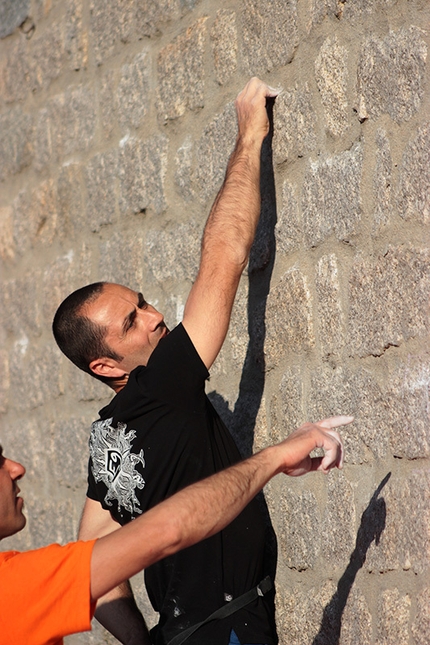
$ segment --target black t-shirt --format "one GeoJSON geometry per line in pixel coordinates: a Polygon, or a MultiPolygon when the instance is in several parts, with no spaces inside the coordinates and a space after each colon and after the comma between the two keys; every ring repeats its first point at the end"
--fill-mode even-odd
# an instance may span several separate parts
{"type": "MultiPolygon", "coordinates": [[[[113,518],[123,525],[186,486],[240,461],[240,454],[230,434],[207,398],[204,389],[209,374],[182,325],[178,325],[166,338],[161,340],[146,365],[132,370],[127,384],[100,413],[100,420],[93,423],[90,438],[89,484],[87,495],[109,510],[113,518]]],[[[204,619],[230,599],[241,595],[256,585],[266,574],[262,567],[266,527],[257,501],[253,500],[231,524],[218,534],[153,565],[144,572],[149,599],[160,616],[157,644],[163,645],[179,632],[204,619]]],[[[224,621],[214,621],[203,627],[187,640],[187,645],[220,645],[227,643],[230,630],[234,629],[242,643],[277,643],[272,596],[257,599],[224,621]]]]}

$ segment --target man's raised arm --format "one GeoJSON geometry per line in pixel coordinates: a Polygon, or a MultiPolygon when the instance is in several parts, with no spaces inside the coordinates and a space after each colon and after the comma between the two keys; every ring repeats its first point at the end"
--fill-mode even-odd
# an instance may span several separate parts
{"type": "Polygon", "coordinates": [[[228,164],[225,179],[212,207],[203,236],[200,269],[185,306],[183,324],[205,365],[209,368],[215,359],[224,341],[227,332],[234,300],[241,275],[247,263],[251,246],[253,242],[260,214],[260,159],[262,143],[269,130],[269,123],[266,107],[266,98],[277,96],[277,91],[270,88],[258,78],[252,78],[235,100],[238,123],[238,134],[235,147],[228,164]]]}
{"type": "Polygon", "coordinates": [[[291,434],[282,443],[264,450],[243,462],[188,487],[156,506],[129,524],[97,540],[94,547],[91,564],[91,595],[94,600],[102,596],[126,579],[157,561],[212,535],[221,530],[234,519],[265,484],[275,475],[282,472],[291,476],[298,476],[317,470],[327,473],[331,468],[342,467],[343,457],[342,442],[335,428],[352,422],[352,417],[340,416],[327,419],[315,424],[307,423],[291,434]],[[309,457],[314,448],[323,448],[324,457],[309,457]]]}

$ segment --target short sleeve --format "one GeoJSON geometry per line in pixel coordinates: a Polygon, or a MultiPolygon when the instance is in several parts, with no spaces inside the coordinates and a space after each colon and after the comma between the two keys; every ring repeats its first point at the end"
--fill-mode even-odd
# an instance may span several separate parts
{"type": "Polygon", "coordinates": [[[63,547],[56,544],[37,550],[21,553],[14,552],[1,561],[0,570],[1,583],[0,594],[0,643],[19,645],[61,644],[63,636],[91,629],[91,621],[96,605],[91,602],[90,587],[90,577],[91,555],[95,541],[80,541],[63,547]]]}

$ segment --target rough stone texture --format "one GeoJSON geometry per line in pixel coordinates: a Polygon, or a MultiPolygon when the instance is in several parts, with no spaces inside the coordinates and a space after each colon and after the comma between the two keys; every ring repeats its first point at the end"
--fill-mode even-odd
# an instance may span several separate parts
{"type": "Polygon", "coordinates": [[[136,56],[131,63],[122,66],[120,72],[121,75],[117,92],[117,103],[119,110],[120,123],[123,130],[130,128],[140,128],[149,109],[150,99],[150,82],[151,60],[148,52],[143,51],[136,56]]]}
{"type": "Polygon", "coordinates": [[[151,207],[158,213],[162,212],[166,205],[164,190],[164,182],[167,158],[167,139],[162,135],[156,135],[145,142],[126,136],[120,143],[119,168],[119,175],[121,186],[121,198],[120,205],[123,212],[131,211],[135,213],[140,213],[151,207]]]}
{"type": "Polygon", "coordinates": [[[25,336],[39,336],[41,332],[41,305],[35,295],[36,288],[40,277],[40,271],[27,272],[25,276],[7,281],[3,281],[3,292],[2,296],[3,306],[3,314],[2,323],[5,329],[19,339],[25,336]]]}
{"type": "Polygon", "coordinates": [[[380,497],[384,502],[384,512],[385,516],[380,541],[371,543],[366,561],[366,566],[369,571],[388,571],[411,570],[418,574],[424,572],[428,566],[430,551],[430,512],[428,501],[430,482],[430,472],[425,469],[415,469],[409,477],[405,478],[393,475],[381,492],[380,497]]]}
{"type": "Polygon", "coordinates": [[[336,256],[334,254],[327,256],[323,256],[319,261],[316,268],[316,288],[319,306],[318,313],[318,332],[322,350],[325,355],[339,355],[344,343],[344,331],[345,317],[342,308],[340,293],[339,272],[336,256]]]}
{"type": "Polygon", "coordinates": [[[68,293],[73,283],[73,268],[74,252],[70,253],[62,257],[57,258],[56,260],[46,267],[41,280],[41,287],[43,296],[42,305],[43,321],[46,326],[51,325],[56,311],[60,303],[68,293]]]}
{"type": "Polygon", "coordinates": [[[315,495],[309,489],[298,494],[293,488],[285,488],[279,502],[282,520],[278,529],[278,537],[280,560],[290,568],[300,571],[312,568],[315,564],[321,547],[320,534],[320,526],[321,520],[315,495]]]}
{"type": "Polygon", "coordinates": [[[302,242],[303,236],[303,224],[300,213],[296,186],[285,180],[282,190],[282,204],[277,222],[275,227],[276,249],[276,253],[283,253],[287,254],[299,247],[302,242]]]}
{"type": "Polygon", "coordinates": [[[162,283],[173,278],[178,281],[186,280],[192,282],[197,274],[200,251],[201,228],[195,221],[185,224],[179,225],[168,231],[153,230],[148,232],[145,247],[145,254],[150,271],[156,281],[162,283]]]}
{"type": "Polygon", "coordinates": [[[11,103],[24,100],[29,92],[29,64],[27,43],[22,39],[18,39],[13,44],[4,65],[0,66],[0,84],[2,99],[7,103],[11,103]]]}
{"type": "MultiPolygon", "coordinates": [[[[10,386],[9,375],[9,364],[8,355],[5,349],[0,348],[0,415],[3,415],[7,413],[9,400],[9,390],[10,386]]],[[[1,305],[0,306],[0,312],[2,312],[1,305]]]]}
{"type": "Polygon", "coordinates": [[[307,417],[314,421],[339,414],[349,414],[355,417],[354,424],[342,428],[342,435],[345,446],[345,459],[347,463],[360,463],[368,461],[373,457],[382,458],[387,454],[389,444],[390,428],[390,419],[387,415],[384,391],[368,371],[360,369],[355,373],[344,367],[332,368],[328,366],[315,370],[311,378],[311,387],[308,398],[307,409],[307,417]]]}
{"type": "Polygon", "coordinates": [[[216,79],[221,85],[225,84],[236,70],[237,66],[237,56],[238,50],[236,20],[236,12],[220,9],[217,13],[216,18],[211,29],[210,34],[216,79]]]}
{"type": "Polygon", "coordinates": [[[399,645],[408,645],[409,641],[409,633],[408,628],[411,604],[411,600],[409,596],[400,593],[398,589],[393,589],[384,591],[379,599],[378,608],[379,617],[378,624],[378,634],[377,645],[390,645],[394,642],[399,645]]]}
{"type": "Polygon", "coordinates": [[[180,14],[184,14],[198,3],[194,0],[145,0],[142,2],[139,1],[135,2],[136,8],[136,31],[139,36],[151,36],[160,32],[162,24],[170,20],[172,20],[180,14]]]}
{"type": "Polygon", "coordinates": [[[69,68],[76,71],[87,67],[88,61],[88,34],[86,29],[83,24],[83,0],[68,0],[66,17],[64,29],[65,33],[64,42],[64,46],[69,68]]]}
{"type": "Polygon", "coordinates": [[[87,194],[88,198],[87,205],[87,218],[91,231],[99,231],[101,227],[111,224],[115,221],[117,202],[116,196],[117,192],[116,188],[117,160],[118,156],[117,149],[103,154],[98,155],[92,159],[85,169],[85,177],[87,194]]]}
{"type": "Polygon", "coordinates": [[[381,128],[377,130],[376,139],[376,144],[377,148],[376,157],[376,163],[373,180],[374,201],[373,222],[373,231],[376,233],[380,232],[390,221],[392,217],[394,209],[392,186],[392,162],[390,144],[389,140],[385,131],[381,128]]]}
{"type": "Polygon", "coordinates": [[[11,206],[7,206],[5,207],[0,207],[0,257],[4,263],[5,262],[13,260],[16,252],[13,237],[13,210],[11,206]]]}
{"type": "Polygon", "coordinates": [[[18,173],[31,163],[33,154],[31,142],[33,125],[31,116],[23,111],[20,107],[10,109],[7,113],[0,114],[0,181],[4,181],[7,176],[18,173]]]}
{"type": "Polygon", "coordinates": [[[103,139],[107,140],[111,138],[116,126],[118,106],[116,100],[112,100],[112,97],[116,95],[116,75],[113,70],[107,69],[109,70],[103,70],[100,76],[100,87],[98,95],[100,114],[100,122],[103,139]]]}
{"type": "Polygon", "coordinates": [[[42,501],[40,495],[30,495],[26,495],[27,505],[27,513],[31,519],[29,522],[29,529],[31,536],[32,548],[36,549],[51,543],[66,542],[75,540],[78,527],[79,515],[75,509],[71,499],[60,500],[52,498],[47,498],[42,501]]]}
{"type": "MultiPolygon", "coordinates": [[[[13,433],[15,446],[19,446],[19,453],[14,456],[26,465],[26,477],[43,482],[49,470],[53,466],[49,462],[49,457],[46,440],[50,433],[49,422],[46,417],[42,422],[34,417],[26,419],[21,419],[13,424],[11,429],[13,433]]],[[[27,503],[27,494],[25,500],[27,503]]]]}
{"type": "Polygon", "coordinates": [[[268,422],[266,406],[266,401],[263,396],[256,420],[255,427],[253,447],[253,454],[261,450],[269,445],[268,438],[268,422]]]}
{"type": "Polygon", "coordinates": [[[38,38],[36,38],[32,41],[29,53],[28,60],[30,83],[30,89],[35,92],[47,89],[52,81],[60,76],[64,62],[64,44],[63,27],[61,24],[55,23],[38,38]]]}
{"type": "Polygon", "coordinates": [[[194,110],[204,106],[204,70],[203,61],[206,18],[201,18],[160,52],[157,65],[158,77],[158,96],[157,107],[159,118],[164,121],[180,117],[188,110],[194,110]]]}
{"type": "Polygon", "coordinates": [[[57,482],[62,486],[75,490],[79,489],[88,472],[88,466],[87,462],[88,456],[88,439],[90,424],[91,420],[81,417],[69,419],[65,421],[54,422],[52,432],[52,459],[54,475],[57,482]],[[73,450],[64,450],[66,444],[73,445],[73,450]]]}
{"type": "Polygon", "coordinates": [[[351,350],[355,355],[362,356],[370,355],[381,356],[389,346],[399,346],[409,338],[425,334],[428,327],[429,251],[414,248],[410,246],[389,247],[384,256],[378,257],[372,262],[359,257],[352,268],[350,279],[350,306],[348,326],[350,333],[350,342],[351,350]]]}
{"type": "Polygon", "coordinates": [[[419,110],[424,91],[424,78],[427,49],[422,32],[416,27],[410,27],[391,33],[383,39],[379,39],[374,36],[370,36],[363,47],[358,67],[359,118],[376,118],[383,113],[388,113],[395,122],[400,123],[408,120],[419,110]]]}
{"type": "Polygon", "coordinates": [[[305,175],[302,196],[302,211],[304,220],[305,234],[309,246],[316,246],[332,234],[339,240],[347,240],[358,231],[362,212],[360,192],[363,154],[361,144],[355,144],[352,149],[335,156],[326,158],[319,161],[310,161],[305,175]]]}
{"type": "Polygon", "coordinates": [[[30,0],[2,0],[0,3],[0,38],[4,38],[10,34],[12,34],[15,29],[24,22],[28,15],[30,10],[30,0]]]}
{"type": "Polygon", "coordinates": [[[22,335],[15,343],[10,356],[10,371],[11,387],[15,395],[13,401],[11,399],[11,408],[22,412],[32,410],[42,405],[46,401],[61,394],[59,372],[60,351],[54,347],[44,348],[34,348],[26,336],[22,335]]]}
{"type": "Polygon", "coordinates": [[[408,361],[390,373],[388,392],[385,396],[385,404],[390,425],[390,444],[392,452],[396,457],[411,459],[425,458],[430,456],[429,389],[430,375],[429,360],[428,356],[424,355],[419,360],[413,360],[411,356],[408,361]]]}
{"type": "Polygon", "coordinates": [[[81,168],[80,164],[69,164],[62,167],[57,182],[57,234],[60,238],[70,240],[75,239],[79,232],[82,231],[86,222],[86,214],[83,195],[83,184],[81,168]]]}
{"type": "Polygon", "coordinates": [[[47,164],[58,161],[74,153],[88,150],[94,141],[96,128],[95,95],[93,89],[89,87],[82,86],[55,97],[47,103],[47,108],[43,108],[36,117],[35,140],[34,144],[37,170],[42,170],[47,164]]]}
{"type": "Polygon", "coordinates": [[[304,593],[300,588],[296,588],[291,591],[278,589],[276,600],[278,631],[280,638],[280,645],[308,645],[313,642],[317,645],[331,645],[336,642],[338,634],[333,623],[333,616],[325,614],[325,608],[329,607],[334,595],[335,589],[332,583],[326,583],[320,587],[307,589],[304,593]]]}
{"type": "Polygon", "coordinates": [[[233,103],[229,103],[221,114],[216,117],[205,129],[201,137],[196,146],[196,171],[195,175],[199,188],[199,194],[202,200],[206,200],[210,197],[214,198],[214,192],[220,188],[225,175],[226,167],[229,157],[233,149],[235,140],[237,133],[237,126],[234,107],[233,103]]]}
{"type": "Polygon", "coordinates": [[[249,75],[263,74],[277,67],[281,67],[291,62],[298,43],[297,8],[296,0],[274,0],[269,3],[264,0],[246,0],[243,4],[243,9],[241,14],[242,30],[242,47],[243,65],[245,72],[249,75]]]}
{"type": "Polygon", "coordinates": [[[55,187],[52,179],[43,182],[34,190],[30,193],[26,191],[21,192],[13,204],[14,208],[13,234],[16,247],[19,251],[23,255],[38,244],[45,245],[51,244],[55,235],[57,219],[56,198],[55,187]]]}
{"type": "Polygon", "coordinates": [[[418,595],[416,600],[417,604],[417,611],[415,619],[412,625],[412,633],[414,637],[414,645],[425,645],[428,643],[430,636],[430,614],[429,610],[430,604],[430,588],[426,588],[418,595]]]}
{"type": "Polygon", "coordinates": [[[179,193],[186,202],[190,202],[193,198],[195,194],[193,189],[192,178],[193,148],[193,143],[190,136],[187,136],[183,143],[177,151],[175,159],[175,184],[179,193]]]}
{"type": "Polygon", "coordinates": [[[273,149],[275,163],[281,163],[286,160],[291,160],[297,157],[301,157],[315,149],[317,143],[316,134],[316,117],[313,109],[309,86],[306,82],[303,86],[296,85],[292,90],[286,89],[276,98],[274,110],[274,126],[273,149]]]}
{"type": "Polygon", "coordinates": [[[90,3],[91,29],[90,40],[97,64],[101,64],[114,53],[115,44],[120,40],[125,21],[129,16],[129,12],[130,4],[129,0],[125,3],[106,3],[101,0],[94,0],[90,3]]]}
{"type": "Polygon", "coordinates": [[[399,191],[397,200],[400,214],[405,220],[411,220],[419,222],[423,224],[428,224],[430,220],[430,192],[428,188],[430,184],[430,123],[428,122],[419,128],[417,135],[412,139],[406,148],[403,155],[400,173],[399,191]]]}
{"type": "Polygon", "coordinates": [[[343,12],[344,2],[337,0],[310,0],[307,29],[309,31],[315,26],[319,24],[328,16],[332,14],[339,18],[343,12]]]}
{"type": "Polygon", "coordinates": [[[349,595],[342,618],[340,643],[343,645],[372,645],[373,641],[372,624],[372,617],[368,605],[364,596],[354,586],[349,595]]]}
{"type": "Polygon", "coordinates": [[[322,554],[324,561],[334,566],[346,566],[348,562],[355,545],[355,509],[353,488],[344,475],[333,472],[329,475],[327,486],[327,501],[319,531],[320,535],[322,554]]]}
{"type": "Polygon", "coordinates": [[[143,274],[144,251],[143,253],[144,243],[141,235],[133,235],[117,232],[101,245],[100,252],[100,259],[98,275],[101,280],[114,282],[125,285],[138,291],[142,290],[144,281],[143,274]]]}
{"type": "Polygon", "coordinates": [[[327,127],[335,136],[341,136],[347,129],[349,125],[349,109],[347,96],[348,82],[348,52],[347,48],[340,45],[337,38],[327,38],[320,51],[315,63],[315,70],[316,80],[325,112],[327,127]]]}
{"type": "Polygon", "coordinates": [[[342,7],[341,16],[348,20],[350,20],[354,23],[360,19],[373,14],[382,8],[388,8],[395,6],[400,0],[356,0],[352,3],[348,2],[344,0],[340,0],[340,6],[342,7]]]}
{"type": "Polygon", "coordinates": [[[273,427],[280,424],[271,424],[272,430],[271,437],[272,443],[281,441],[287,437],[291,430],[301,425],[305,421],[304,404],[303,379],[303,375],[297,368],[291,369],[286,370],[279,385],[279,395],[281,410],[281,420],[279,429],[277,434],[273,436],[273,427]]]}
{"type": "Polygon", "coordinates": [[[283,355],[288,352],[298,353],[307,351],[314,346],[315,341],[311,309],[311,298],[306,279],[299,269],[293,268],[285,273],[279,282],[269,295],[267,307],[267,334],[266,349],[268,365],[277,364],[283,355]]]}

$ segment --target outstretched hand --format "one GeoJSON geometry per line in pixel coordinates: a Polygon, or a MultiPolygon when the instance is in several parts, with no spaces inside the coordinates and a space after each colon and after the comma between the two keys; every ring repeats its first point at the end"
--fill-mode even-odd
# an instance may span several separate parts
{"type": "Polygon", "coordinates": [[[256,77],[252,77],[237,97],[235,102],[237,114],[239,137],[245,140],[255,141],[260,144],[269,131],[269,121],[266,109],[266,98],[275,98],[281,90],[272,88],[256,77]]]}
{"type": "Polygon", "coordinates": [[[291,476],[300,476],[312,471],[321,471],[327,474],[333,467],[342,468],[344,452],[342,441],[338,433],[334,428],[349,424],[354,420],[352,416],[337,416],[325,419],[316,423],[305,423],[293,432],[281,443],[276,447],[283,451],[283,465],[280,471],[291,476]],[[324,456],[311,458],[310,453],[317,448],[323,448],[324,456]]]}

